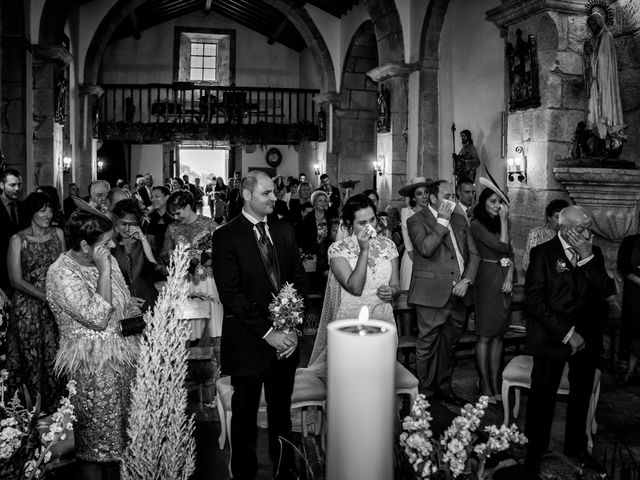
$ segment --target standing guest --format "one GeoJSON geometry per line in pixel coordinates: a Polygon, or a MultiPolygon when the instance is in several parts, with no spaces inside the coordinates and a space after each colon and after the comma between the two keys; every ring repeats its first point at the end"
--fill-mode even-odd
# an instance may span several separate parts
{"type": "Polygon", "coordinates": [[[119,320],[139,315],[140,311],[131,297],[117,262],[112,259],[110,249],[114,247],[112,222],[107,216],[79,200],[79,209],[71,215],[66,225],[67,233],[71,240],[71,249],[56,260],[48,271],[46,284],[47,300],[55,316],[60,334],[60,346],[55,359],[55,371],[76,382],[77,393],[71,397],[77,416],[74,427],[76,457],[81,460],[79,478],[88,479],[100,479],[107,469],[116,472],[127,441],[126,428],[129,413],[131,384],[135,376],[135,365],[137,353],[137,339],[133,337],[122,337],[119,320]]]}
{"type": "Polygon", "coordinates": [[[131,196],[132,194],[131,184],[129,182],[125,181],[123,183],[121,188],[131,196]]]}
{"type": "Polygon", "coordinates": [[[145,173],[144,177],[145,181],[145,185],[147,193],[150,196],[153,189],[154,181],[153,175],[150,173],[145,173]]]}
{"type": "Polygon", "coordinates": [[[214,192],[211,206],[212,214],[214,221],[219,225],[227,221],[228,211],[228,207],[226,202],[223,199],[222,201],[220,192],[214,192]]]}
{"type": "Polygon", "coordinates": [[[623,239],[619,248],[617,258],[617,269],[624,282],[622,304],[622,339],[627,339],[629,354],[627,369],[622,379],[622,384],[628,384],[635,374],[640,354],[640,234],[628,235],[623,239]]]}
{"type": "Polygon", "coordinates": [[[216,227],[213,219],[196,214],[194,206],[196,202],[190,192],[183,190],[171,194],[167,200],[167,209],[176,220],[167,227],[161,258],[167,266],[171,252],[180,243],[187,244],[190,263],[188,274],[190,295],[209,298],[211,302],[211,312],[209,318],[192,321],[192,341],[201,338],[200,332],[203,332],[203,336],[215,338],[220,337],[222,330],[222,318],[223,314],[216,285],[213,276],[211,264],[212,257],[211,244],[211,236],[216,227]],[[203,330],[205,324],[209,324],[205,332],[203,330]]]}
{"type": "Polygon", "coordinates": [[[428,191],[429,205],[411,217],[407,222],[410,238],[415,251],[412,278],[407,302],[415,305],[419,332],[416,348],[416,367],[419,384],[419,391],[427,397],[461,406],[468,402],[453,392],[451,383],[453,366],[452,361],[455,346],[463,332],[465,324],[465,307],[471,300],[469,287],[474,282],[479,262],[478,253],[469,227],[463,217],[453,212],[455,205],[452,185],[443,179],[430,184],[428,191]]]}
{"type": "Polygon", "coordinates": [[[278,200],[284,200],[285,195],[287,192],[283,177],[279,175],[273,178],[273,179],[275,187],[275,193],[278,200]]]}
{"type": "Polygon", "coordinates": [[[462,130],[460,133],[462,147],[458,154],[453,153],[454,161],[454,174],[459,178],[466,177],[473,181],[475,181],[476,170],[480,164],[480,161],[469,130],[462,130]]]}
{"type": "Polygon", "coordinates": [[[313,213],[306,216],[302,221],[299,227],[299,231],[300,247],[303,253],[309,255],[315,255],[317,260],[317,270],[310,275],[311,284],[309,288],[319,292],[324,291],[326,284],[326,280],[325,273],[329,267],[327,253],[329,246],[328,226],[331,218],[328,213],[329,203],[329,197],[324,191],[316,190],[311,196],[313,208],[313,213]]]}
{"type": "Polygon", "coordinates": [[[143,312],[149,308],[153,308],[159,293],[154,284],[155,273],[158,265],[150,245],[140,226],[144,215],[136,199],[125,199],[115,203],[112,211],[116,229],[116,234],[114,238],[115,246],[112,250],[112,254],[117,261],[131,295],[143,312]]]}
{"type": "Polygon", "coordinates": [[[399,255],[401,259],[405,249],[402,231],[402,227],[400,221],[400,213],[397,207],[393,205],[388,205],[385,210],[387,217],[387,227],[390,234],[389,238],[395,243],[399,255]]]}
{"type": "MultiPolygon", "coordinates": [[[[216,183],[214,187],[214,191],[220,192],[221,198],[226,201],[227,199],[228,192],[228,188],[224,183],[224,179],[220,176],[216,179],[216,183]]],[[[235,179],[234,182],[236,181],[235,179]]]]}
{"type": "Polygon", "coordinates": [[[311,203],[311,195],[313,192],[311,185],[307,182],[301,182],[299,186],[298,192],[299,196],[299,200],[301,207],[305,203],[311,203]]]}
{"type": "Polygon", "coordinates": [[[300,184],[298,180],[293,179],[289,182],[288,189],[288,193],[287,204],[290,214],[290,219],[294,225],[301,220],[301,214],[299,194],[299,186],[300,184]]]}
{"type": "MultiPolygon", "coordinates": [[[[23,186],[21,175],[17,170],[9,168],[0,174],[0,198],[1,202],[0,211],[0,260],[1,264],[5,264],[7,258],[7,254],[10,238],[21,229],[26,227],[29,221],[23,210],[23,204],[19,201],[23,186]]],[[[10,298],[11,294],[11,285],[9,279],[7,268],[0,268],[0,287],[10,298]]]]}
{"type": "Polygon", "coordinates": [[[528,233],[526,245],[523,254],[523,268],[525,272],[528,268],[530,260],[530,253],[531,249],[540,244],[547,242],[556,236],[559,229],[559,223],[558,221],[560,212],[570,204],[566,201],[561,199],[554,199],[545,208],[545,225],[532,228],[528,233]]]}
{"type": "Polygon", "coordinates": [[[88,203],[93,207],[105,213],[109,211],[109,205],[107,200],[107,196],[110,189],[111,189],[109,183],[105,180],[98,180],[91,183],[89,189],[90,194],[88,203]]]}
{"type": "MultiPolygon", "coordinates": [[[[227,220],[229,221],[239,215],[242,209],[243,202],[241,192],[241,180],[235,178],[233,188],[229,191],[228,196],[228,201],[227,220]]],[[[220,196],[222,200],[222,194],[219,190],[220,196]]]]}
{"type": "Polygon", "coordinates": [[[430,182],[424,177],[416,177],[400,189],[398,193],[402,196],[409,198],[409,206],[402,209],[400,214],[401,228],[405,250],[401,260],[400,273],[400,288],[404,291],[408,290],[410,286],[412,275],[414,254],[414,250],[408,230],[407,225],[408,220],[415,214],[428,207],[429,203],[428,189],[430,182]]]}
{"type": "Polygon", "coordinates": [[[468,224],[470,224],[474,202],[475,202],[476,190],[474,182],[469,177],[463,177],[458,180],[456,188],[456,195],[458,200],[456,206],[455,212],[462,215],[466,219],[468,224]]]}
{"type": "MultiPolygon", "coordinates": [[[[110,190],[107,195],[107,204],[110,205],[109,212],[112,212],[115,204],[122,200],[129,199],[131,198],[128,193],[124,190],[120,188],[115,187],[110,190]]],[[[136,198],[133,199],[140,204],[140,201],[136,198]]]]}
{"type": "Polygon", "coordinates": [[[508,324],[512,298],[514,266],[508,226],[508,199],[493,182],[481,177],[479,182],[486,187],[481,193],[473,214],[474,219],[471,223],[471,232],[481,259],[475,281],[476,347],[476,366],[479,377],[478,385],[481,394],[488,396],[490,404],[501,400],[500,374],[502,370],[503,340],[508,324]]]}
{"type": "Polygon", "coordinates": [[[24,202],[24,217],[30,220],[30,226],[14,235],[10,241],[7,258],[7,267],[10,281],[14,288],[7,334],[7,340],[9,380],[12,387],[11,395],[24,385],[33,399],[39,394],[42,404],[42,412],[52,413],[56,410],[58,401],[63,392],[62,385],[53,372],[54,360],[58,347],[59,336],[54,317],[47,304],[46,293],[46,280],[47,270],[66,248],[63,231],[51,225],[54,212],[52,201],[46,194],[37,192],[29,195],[24,202]]]}
{"type": "Polygon", "coordinates": [[[204,201],[203,199],[204,195],[204,191],[200,185],[200,178],[194,178],[195,195],[194,197],[195,201],[195,205],[196,211],[199,215],[203,214],[204,201]]]}
{"type": "Polygon", "coordinates": [[[329,199],[329,205],[327,211],[328,216],[331,218],[339,218],[339,211],[341,203],[341,198],[339,189],[336,187],[331,185],[330,180],[328,174],[324,173],[320,177],[321,186],[315,191],[324,191],[328,195],[329,199]]]}
{"type": "Polygon", "coordinates": [[[119,178],[116,180],[115,187],[119,188],[123,188],[124,184],[125,184],[125,180],[121,178],[119,178]]]}
{"type": "Polygon", "coordinates": [[[53,211],[53,216],[51,221],[51,225],[55,227],[64,228],[64,216],[60,202],[60,198],[57,190],[54,186],[45,185],[43,186],[39,186],[36,190],[36,192],[43,193],[49,197],[53,211]]]}
{"type": "Polygon", "coordinates": [[[182,178],[184,182],[184,186],[183,188],[187,190],[193,195],[194,199],[198,196],[197,195],[196,189],[194,184],[190,183],[190,178],[189,176],[185,174],[182,178]]]}
{"type": "Polygon", "coordinates": [[[298,179],[300,183],[306,182],[306,174],[301,172],[299,175],[298,179]]]}
{"type": "Polygon", "coordinates": [[[144,208],[148,208],[151,206],[151,202],[149,193],[147,189],[145,178],[141,176],[136,179],[136,196],[140,201],[144,208]]]}
{"type": "Polygon", "coordinates": [[[527,328],[526,349],[533,354],[533,365],[525,425],[525,434],[528,440],[525,467],[534,472],[538,471],[541,457],[548,448],[557,391],[566,362],[569,366],[570,395],[568,400],[564,444],[564,454],[575,459],[586,467],[604,472],[588,453],[585,428],[596,367],[602,351],[601,323],[607,312],[606,297],[615,293],[615,284],[606,272],[604,259],[600,249],[592,244],[591,220],[586,210],[577,206],[571,206],[562,210],[559,217],[560,231],[556,237],[532,249],[530,264],[526,274],[525,290],[526,294],[527,328]]]}
{"type": "Polygon", "coordinates": [[[265,172],[253,171],[242,181],[242,192],[244,203],[242,214],[215,232],[213,236],[214,274],[220,286],[221,297],[229,316],[224,320],[222,350],[222,373],[230,375],[234,390],[231,402],[232,414],[231,443],[234,454],[231,458],[231,471],[234,478],[246,480],[255,478],[258,467],[256,452],[256,417],[263,384],[267,403],[269,451],[274,467],[280,466],[279,478],[295,478],[290,470],[292,455],[288,447],[281,450],[279,437],[289,438],[291,430],[290,408],[296,367],[299,361],[298,338],[295,333],[286,334],[273,329],[268,306],[286,281],[292,283],[302,297],[306,296],[305,274],[298,252],[293,229],[287,222],[266,223],[267,216],[272,213],[276,199],[273,182],[265,172]]]}
{"type": "Polygon", "coordinates": [[[171,191],[173,192],[183,190],[185,189],[185,185],[183,180],[178,177],[176,177],[171,180],[171,191]]]}
{"type": "Polygon", "coordinates": [[[157,258],[163,249],[164,240],[167,227],[174,221],[173,217],[167,212],[166,203],[170,193],[169,189],[164,186],[157,186],[153,188],[151,196],[152,205],[152,209],[148,216],[149,220],[145,226],[144,231],[148,238],[150,244],[154,253],[154,257],[157,258]]]}
{"type": "Polygon", "coordinates": [[[79,197],[80,193],[80,189],[76,183],[69,183],[69,196],[64,199],[63,203],[63,207],[65,218],[66,219],[77,209],[76,205],[73,197],[79,197]]]}

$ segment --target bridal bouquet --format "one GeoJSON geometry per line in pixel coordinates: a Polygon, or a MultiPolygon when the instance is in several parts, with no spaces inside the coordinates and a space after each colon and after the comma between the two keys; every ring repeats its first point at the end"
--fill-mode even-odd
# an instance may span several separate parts
{"type": "Polygon", "coordinates": [[[269,306],[269,310],[271,314],[274,329],[287,333],[296,332],[300,337],[301,333],[298,327],[303,321],[303,301],[292,284],[286,282],[280,291],[277,296],[273,295],[274,299],[269,306]]]}
{"type": "Polygon", "coordinates": [[[480,443],[477,431],[488,404],[488,397],[482,396],[475,405],[468,404],[460,410],[460,415],[454,419],[452,423],[439,439],[434,438],[430,426],[432,419],[429,409],[429,402],[420,394],[412,406],[410,414],[403,421],[403,432],[400,436],[400,444],[419,479],[426,479],[434,477],[452,479],[464,474],[475,475],[479,479],[484,478],[484,463],[491,455],[508,449],[511,443],[524,444],[527,440],[514,424],[510,427],[490,425],[484,428],[486,442],[480,443]]]}

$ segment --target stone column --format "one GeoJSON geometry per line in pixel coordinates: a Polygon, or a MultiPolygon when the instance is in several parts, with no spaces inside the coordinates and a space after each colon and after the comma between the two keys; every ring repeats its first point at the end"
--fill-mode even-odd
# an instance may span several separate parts
{"type": "MultiPolygon", "coordinates": [[[[54,185],[62,194],[62,159],[64,155],[64,129],[65,116],[56,119],[56,82],[63,71],[73,59],[68,50],[61,46],[45,45],[34,45],[33,50],[33,118],[34,175],[35,188],[39,185],[54,185]]],[[[69,88],[67,74],[65,87],[67,92],[69,88]]],[[[65,110],[69,109],[65,98],[65,110]]]]}
{"type": "Polygon", "coordinates": [[[73,163],[73,181],[84,187],[89,185],[93,181],[97,179],[97,150],[99,149],[98,128],[97,122],[100,120],[100,99],[104,93],[103,87],[95,85],[84,85],[79,89],[80,97],[80,107],[79,126],[76,130],[79,134],[79,138],[75,139],[77,148],[74,148],[73,163]]]}
{"type": "MultiPolygon", "coordinates": [[[[521,257],[526,241],[527,232],[532,226],[544,224],[544,208],[549,201],[556,198],[568,198],[567,193],[552,173],[558,159],[569,158],[572,138],[578,122],[586,118],[584,89],[582,77],[582,55],[583,43],[587,36],[585,8],[584,2],[567,1],[543,2],[536,0],[524,0],[517,2],[508,2],[487,12],[487,18],[501,28],[506,41],[515,45],[517,29],[522,30],[522,38],[526,41],[528,35],[534,35],[537,43],[538,77],[541,97],[540,106],[509,111],[508,118],[506,158],[516,157],[515,148],[521,146],[526,160],[526,180],[522,183],[516,178],[508,182],[508,192],[511,199],[510,214],[512,221],[512,241],[516,255],[516,266],[521,270],[521,257]]],[[[508,76],[505,80],[508,87],[508,76]]]]}
{"type": "Polygon", "coordinates": [[[393,63],[380,66],[366,73],[373,81],[383,84],[390,92],[390,98],[389,113],[391,118],[390,125],[390,133],[377,133],[376,159],[384,164],[384,174],[378,177],[377,189],[381,199],[380,207],[383,208],[390,203],[403,200],[397,193],[407,179],[407,120],[408,110],[407,105],[409,65],[393,63]]]}
{"type": "Polygon", "coordinates": [[[339,103],[339,95],[335,92],[327,92],[316,95],[313,99],[316,105],[316,112],[324,111],[325,117],[325,124],[326,140],[318,142],[315,162],[309,163],[300,162],[300,172],[305,173],[308,181],[315,185],[315,178],[313,164],[316,163],[320,165],[320,171],[324,172],[330,169],[337,172],[338,162],[337,155],[333,152],[335,151],[334,144],[336,140],[336,132],[334,128],[334,109],[339,103]]]}

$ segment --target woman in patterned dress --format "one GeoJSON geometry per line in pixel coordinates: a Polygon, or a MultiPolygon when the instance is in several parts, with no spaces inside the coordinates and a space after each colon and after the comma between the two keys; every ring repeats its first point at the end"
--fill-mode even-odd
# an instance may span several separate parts
{"type": "Polygon", "coordinates": [[[120,320],[140,314],[116,261],[110,254],[110,249],[114,247],[112,222],[109,218],[80,200],[75,199],[79,207],[68,220],[66,229],[71,241],[71,249],[56,260],[50,268],[46,280],[47,299],[56,319],[60,333],[60,345],[55,362],[56,372],[64,374],[76,382],[77,394],[72,397],[77,419],[74,425],[76,457],[82,460],[80,478],[99,479],[106,469],[116,469],[126,444],[126,427],[130,403],[130,386],[135,374],[135,364],[137,353],[137,337],[122,337],[120,320]]]}
{"type": "Polygon", "coordinates": [[[44,192],[30,194],[25,201],[25,211],[32,224],[11,238],[7,257],[9,278],[15,290],[12,299],[11,314],[8,326],[7,339],[9,382],[11,393],[24,385],[34,401],[37,394],[41,396],[41,412],[51,413],[56,410],[58,401],[64,392],[63,384],[54,374],[54,360],[58,347],[59,335],[54,317],[47,304],[45,283],[47,270],[66,248],[62,230],[51,226],[51,222],[55,214],[52,201],[44,192]]]}

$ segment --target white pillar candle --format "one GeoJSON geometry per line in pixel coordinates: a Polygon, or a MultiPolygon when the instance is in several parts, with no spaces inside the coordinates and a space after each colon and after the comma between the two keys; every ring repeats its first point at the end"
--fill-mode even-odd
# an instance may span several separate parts
{"type": "Polygon", "coordinates": [[[383,321],[371,320],[364,322],[353,319],[336,321],[328,325],[327,367],[328,371],[327,412],[327,480],[388,480],[393,478],[393,439],[395,396],[396,329],[394,325],[383,321]]]}

